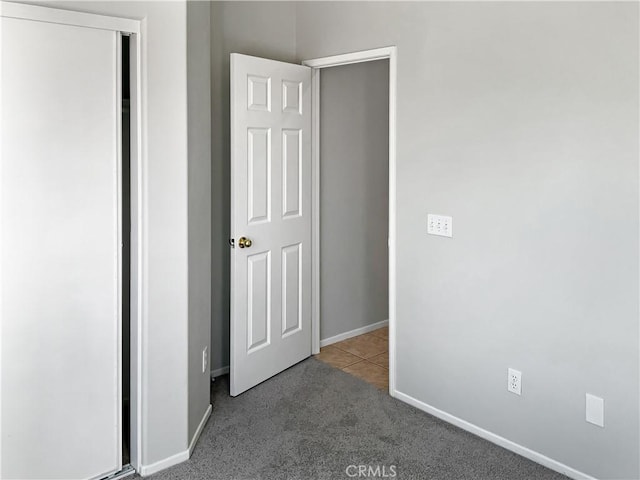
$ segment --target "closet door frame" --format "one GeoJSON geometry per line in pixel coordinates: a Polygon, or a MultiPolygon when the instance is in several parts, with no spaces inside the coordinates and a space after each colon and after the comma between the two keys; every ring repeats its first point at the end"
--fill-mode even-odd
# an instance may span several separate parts
{"type": "MultiPolygon", "coordinates": [[[[146,295],[148,282],[146,273],[147,229],[146,180],[147,176],[146,127],[146,106],[143,93],[146,89],[145,81],[146,61],[142,53],[145,31],[146,21],[86,13],[39,6],[0,1],[0,17],[12,18],[114,31],[121,36],[129,36],[130,60],[130,122],[131,218],[130,261],[131,265],[130,352],[130,465],[139,472],[142,464],[142,418],[143,352],[147,316],[146,295]]],[[[120,170],[120,181],[119,196],[121,197],[122,172],[120,170]]],[[[121,210],[122,202],[120,197],[119,221],[121,223],[121,210]]],[[[118,281],[122,285],[122,273],[120,269],[118,281]]],[[[119,145],[119,157],[121,156],[121,145],[119,145]]],[[[117,54],[121,56],[120,47],[117,54]]],[[[2,327],[0,322],[0,336],[2,327]]],[[[122,42],[118,41],[119,48],[122,42]]]]}

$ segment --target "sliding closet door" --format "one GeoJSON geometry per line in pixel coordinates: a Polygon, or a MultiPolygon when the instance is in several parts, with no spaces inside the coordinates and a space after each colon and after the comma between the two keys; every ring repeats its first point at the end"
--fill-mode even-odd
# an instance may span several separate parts
{"type": "Polygon", "coordinates": [[[1,72],[0,238],[1,414],[1,478],[6,479],[90,479],[107,475],[121,468],[120,315],[119,161],[118,144],[118,33],[113,31],[12,18],[0,18],[1,72]]]}

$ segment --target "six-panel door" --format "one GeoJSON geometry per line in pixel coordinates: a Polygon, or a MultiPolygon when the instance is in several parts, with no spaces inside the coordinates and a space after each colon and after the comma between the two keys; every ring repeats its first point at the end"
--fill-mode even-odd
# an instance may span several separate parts
{"type": "Polygon", "coordinates": [[[231,395],[237,395],[309,356],[311,351],[311,70],[307,67],[237,54],[231,54],[231,169],[232,173],[231,230],[235,244],[231,257],[231,395]],[[240,248],[239,240],[243,236],[251,241],[250,247],[240,248]]]}

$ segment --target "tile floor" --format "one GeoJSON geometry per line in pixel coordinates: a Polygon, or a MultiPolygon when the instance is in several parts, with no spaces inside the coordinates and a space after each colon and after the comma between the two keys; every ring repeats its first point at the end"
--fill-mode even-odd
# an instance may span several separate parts
{"type": "Polygon", "coordinates": [[[382,390],[388,391],[388,327],[384,327],[372,332],[351,338],[322,348],[316,358],[335,367],[364,380],[382,390]]]}

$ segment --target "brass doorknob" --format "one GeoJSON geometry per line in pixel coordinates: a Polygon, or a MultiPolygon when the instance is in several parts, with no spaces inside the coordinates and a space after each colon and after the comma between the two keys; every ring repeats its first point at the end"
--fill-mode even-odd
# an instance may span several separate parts
{"type": "Polygon", "coordinates": [[[247,248],[251,247],[252,243],[252,242],[250,239],[243,236],[239,238],[238,243],[239,248],[247,248]]]}

